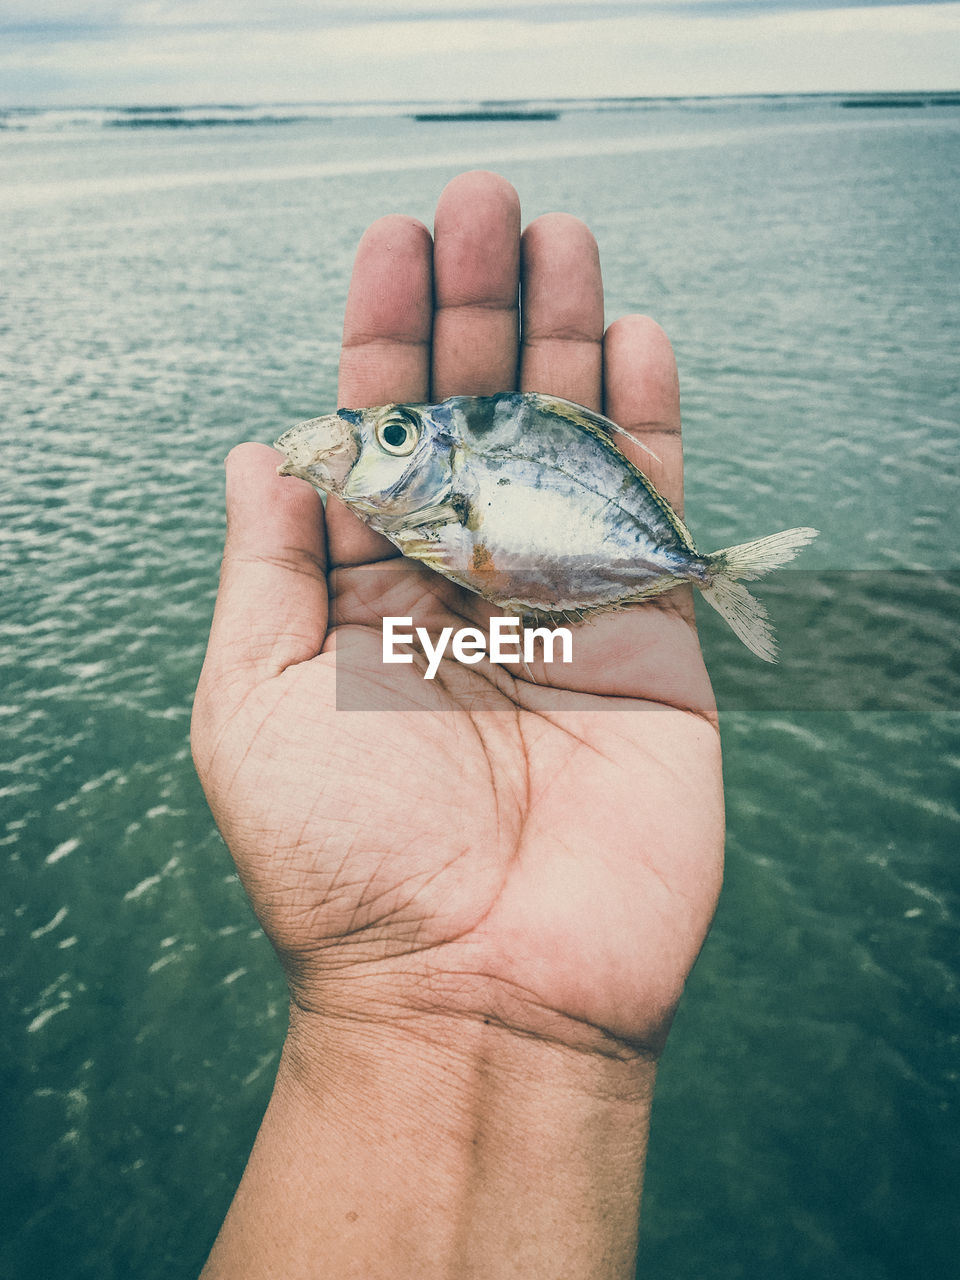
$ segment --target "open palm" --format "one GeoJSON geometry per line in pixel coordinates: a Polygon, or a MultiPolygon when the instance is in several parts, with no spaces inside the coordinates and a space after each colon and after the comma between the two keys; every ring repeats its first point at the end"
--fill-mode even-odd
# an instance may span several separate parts
{"type": "MultiPolygon", "coordinates": [[[[276,476],[277,455],[261,445],[235,449],[228,464],[228,536],[220,595],[194,716],[194,753],[209,801],[256,909],[287,970],[296,1009],[311,1014],[430,1023],[477,1017],[523,1033],[606,1053],[656,1052],[713,913],[722,857],[722,799],[715,715],[686,590],[575,629],[573,664],[514,668],[444,661],[434,682],[423,680],[423,664],[385,667],[380,656],[383,616],[407,616],[431,631],[485,620],[485,603],[397,553],[333,499],[326,508],[305,482],[276,476]]],[[[360,244],[346,314],[339,400],[351,407],[522,389],[548,392],[601,410],[653,447],[663,462],[640,464],[679,508],[682,478],[676,372],[669,344],[653,322],[632,316],[603,331],[602,290],[595,243],[582,223],[560,214],[538,219],[520,237],[518,198],[504,180],[477,172],[452,181],[439,202],[434,239],[420,223],[396,216],[374,223],[360,244]]]]}

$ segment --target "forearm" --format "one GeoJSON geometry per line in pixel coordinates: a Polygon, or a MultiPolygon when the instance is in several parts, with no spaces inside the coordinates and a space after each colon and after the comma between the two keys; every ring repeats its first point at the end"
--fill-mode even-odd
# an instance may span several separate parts
{"type": "Polygon", "coordinates": [[[448,1029],[413,1025],[387,1029],[362,1022],[324,1026],[315,1015],[294,1017],[271,1101],[240,1187],[205,1270],[204,1280],[275,1277],[293,1280],[484,1278],[523,1276],[529,1279],[610,1280],[632,1277],[654,1066],[645,1059],[621,1060],[534,1040],[473,1020],[452,1020],[448,1029]]]}

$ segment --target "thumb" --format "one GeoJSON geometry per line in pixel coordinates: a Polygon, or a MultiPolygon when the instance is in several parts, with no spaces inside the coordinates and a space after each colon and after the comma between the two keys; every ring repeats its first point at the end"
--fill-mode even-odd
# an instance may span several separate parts
{"type": "Polygon", "coordinates": [[[324,641],[327,624],[326,555],[323,506],[318,493],[303,480],[276,475],[280,455],[263,444],[242,444],[232,450],[226,461],[227,534],[218,594],[202,680],[219,685],[238,682],[249,687],[317,655],[324,641]]]}

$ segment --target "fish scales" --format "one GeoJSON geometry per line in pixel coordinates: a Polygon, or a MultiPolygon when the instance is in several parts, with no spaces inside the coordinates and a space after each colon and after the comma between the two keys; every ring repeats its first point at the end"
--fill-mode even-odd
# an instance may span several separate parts
{"type": "MultiPolygon", "coordinates": [[[[619,451],[611,448],[608,440],[595,433],[605,420],[576,405],[576,417],[564,416],[556,412],[544,412],[538,401],[566,408],[566,403],[552,398],[515,394],[493,398],[501,425],[495,444],[485,433],[472,430],[469,415],[464,413],[463,432],[465,441],[472,446],[477,463],[502,450],[509,465],[525,460],[544,472],[540,484],[550,483],[549,472],[554,472],[586,491],[592,491],[635,521],[657,546],[693,550],[692,543],[679,532],[675,517],[640,470],[633,468],[619,451]]],[[[557,477],[551,477],[555,486],[559,484],[557,477]]]]}

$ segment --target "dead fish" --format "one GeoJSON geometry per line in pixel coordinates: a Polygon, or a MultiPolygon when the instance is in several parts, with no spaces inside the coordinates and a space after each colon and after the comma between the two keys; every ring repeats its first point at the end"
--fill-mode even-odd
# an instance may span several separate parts
{"type": "Polygon", "coordinates": [[[543,621],[569,621],[648,600],[686,582],[694,584],[751,651],[766,661],[776,661],[777,645],[764,606],[742,585],[790,561],[818,532],[811,528],[795,528],[707,554],[700,553],[683,521],[644,473],[616,448],[616,437],[628,434],[608,418],[572,402],[538,393],[507,393],[486,397],[454,396],[438,404],[395,404],[363,409],[345,409],[300,423],[283,433],[274,446],[287,457],[278,473],[300,477],[337,498],[407,555],[507,611],[543,621]]]}

